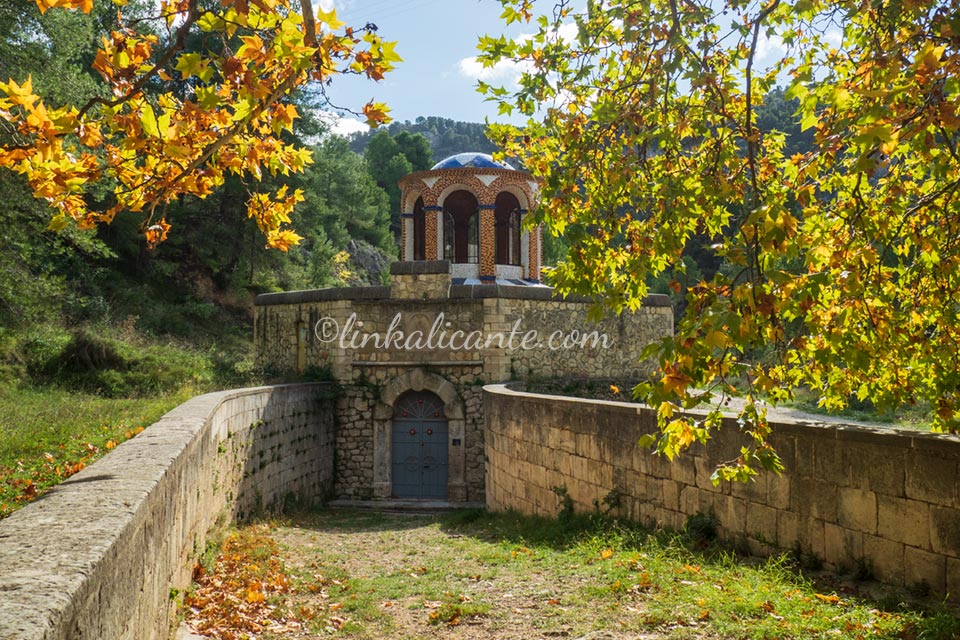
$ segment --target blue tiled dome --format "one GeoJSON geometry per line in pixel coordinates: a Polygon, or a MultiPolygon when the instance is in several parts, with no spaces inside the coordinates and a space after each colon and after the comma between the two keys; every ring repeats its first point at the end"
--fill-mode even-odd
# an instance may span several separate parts
{"type": "Polygon", "coordinates": [[[491,155],[474,152],[467,152],[454,155],[442,160],[433,166],[431,170],[446,169],[471,168],[480,168],[513,169],[510,165],[494,160],[491,155]]]}

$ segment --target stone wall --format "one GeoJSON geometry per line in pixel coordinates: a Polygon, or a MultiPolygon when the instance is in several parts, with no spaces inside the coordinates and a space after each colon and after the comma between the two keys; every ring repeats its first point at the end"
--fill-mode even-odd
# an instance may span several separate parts
{"type": "Polygon", "coordinates": [[[336,496],[351,499],[391,497],[389,428],[393,401],[415,381],[441,387],[448,382],[447,417],[459,423],[450,433],[450,501],[482,502],[484,497],[483,422],[481,389],[483,384],[533,376],[605,377],[613,370],[639,378],[650,365],[640,361],[640,353],[650,342],[673,332],[673,311],[666,296],[652,296],[638,312],[592,324],[585,319],[591,303],[584,299],[558,300],[550,288],[501,285],[453,285],[446,261],[393,263],[391,286],[331,289],[262,295],[256,299],[255,346],[257,363],[281,372],[318,367],[327,368],[345,391],[338,403],[337,473],[336,496]],[[483,345],[469,345],[470,335],[482,337],[483,345]],[[534,331],[539,347],[530,338],[525,349],[523,339],[534,331]],[[460,340],[444,341],[460,331],[460,340]],[[432,329],[437,340],[427,346],[432,329]],[[576,343],[564,345],[564,337],[576,343]]]}
{"type": "Polygon", "coordinates": [[[333,408],[328,385],[286,385],[206,394],[182,404],[137,436],[0,523],[0,638],[22,640],[143,639],[168,638],[175,604],[170,589],[185,589],[191,582],[193,564],[205,548],[207,531],[216,524],[278,506],[291,499],[310,501],[324,498],[332,489],[334,446],[333,408]]]}
{"type": "Polygon", "coordinates": [[[640,405],[530,394],[493,384],[484,388],[487,505],[494,510],[514,509],[527,514],[556,515],[561,505],[555,487],[565,486],[577,511],[592,511],[608,497],[619,496],[618,515],[651,525],[681,528],[688,517],[699,512],[715,514],[721,536],[747,544],[754,553],[765,554],[777,549],[797,550],[821,559],[829,568],[848,569],[867,566],[879,580],[911,586],[925,583],[935,593],[960,597],[960,437],[891,429],[795,422],[772,423],[775,444],[788,470],[781,476],[764,473],[755,483],[713,485],[709,477],[719,461],[735,459],[742,443],[734,419],[726,419],[706,448],[699,445],[672,463],[636,446],[639,437],[656,429],[656,412],[640,405]]]}

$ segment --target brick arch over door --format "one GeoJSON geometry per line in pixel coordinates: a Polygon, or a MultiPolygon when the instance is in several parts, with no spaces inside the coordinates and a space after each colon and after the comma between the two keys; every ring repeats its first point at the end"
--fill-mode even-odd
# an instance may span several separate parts
{"type": "Polygon", "coordinates": [[[465,466],[465,424],[464,405],[453,384],[439,375],[416,368],[392,379],[385,384],[374,410],[373,419],[374,443],[374,497],[379,498],[390,498],[392,490],[392,475],[391,436],[394,405],[402,394],[409,391],[431,391],[443,401],[443,410],[448,423],[448,500],[452,502],[462,502],[466,500],[465,466]]]}

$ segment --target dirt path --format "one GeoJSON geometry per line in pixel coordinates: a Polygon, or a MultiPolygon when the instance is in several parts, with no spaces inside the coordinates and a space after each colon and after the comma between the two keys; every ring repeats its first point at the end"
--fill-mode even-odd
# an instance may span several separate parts
{"type": "Polygon", "coordinates": [[[199,635],[182,637],[227,640],[311,640],[330,637],[371,640],[476,640],[494,638],[509,640],[720,640],[818,639],[879,637],[948,640],[960,639],[960,617],[932,601],[907,607],[903,594],[885,590],[869,597],[860,585],[830,574],[810,575],[784,555],[764,560],[737,556],[704,538],[662,531],[652,532],[632,524],[581,516],[554,520],[469,511],[440,514],[387,513],[358,510],[322,510],[279,522],[256,522],[226,534],[215,561],[198,570],[198,581],[184,599],[187,626],[199,635]]]}
{"type": "Polygon", "coordinates": [[[294,606],[319,611],[334,609],[329,620],[319,615],[315,627],[296,635],[284,634],[286,638],[326,637],[333,631],[346,638],[406,639],[425,638],[530,640],[563,638],[600,640],[653,639],[662,637],[643,632],[644,616],[641,594],[602,604],[588,600],[592,586],[602,588],[602,576],[581,566],[522,546],[464,536],[444,529],[439,519],[428,515],[399,515],[350,512],[326,512],[321,520],[280,527],[272,536],[281,545],[285,565],[300,582],[312,582],[314,594],[297,596],[294,606]]]}

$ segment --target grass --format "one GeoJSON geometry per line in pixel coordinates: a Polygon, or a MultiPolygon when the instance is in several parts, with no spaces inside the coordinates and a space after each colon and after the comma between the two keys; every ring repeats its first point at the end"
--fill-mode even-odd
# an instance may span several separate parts
{"type": "MultiPolygon", "coordinates": [[[[903,406],[891,411],[881,412],[870,402],[851,397],[848,406],[840,411],[829,411],[818,404],[819,395],[807,388],[793,389],[793,399],[779,404],[774,409],[792,409],[837,420],[848,420],[867,423],[877,426],[929,430],[931,423],[930,407],[922,403],[915,406],[903,406]]],[[[622,402],[637,402],[632,395],[632,390],[639,380],[600,379],[589,380],[570,378],[545,378],[527,381],[526,390],[532,392],[622,402]]],[[[703,409],[710,408],[707,404],[703,409]]]]}
{"type": "Polygon", "coordinates": [[[225,328],[216,341],[205,344],[145,334],[128,322],[119,325],[90,324],[67,328],[50,323],[19,330],[0,327],[0,519],[29,502],[144,429],[168,411],[196,394],[216,389],[253,385],[261,383],[264,374],[253,367],[248,338],[240,338],[238,328],[225,328]]]}
{"type": "Polygon", "coordinates": [[[13,387],[0,389],[0,518],[31,501],[48,489],[88,465],[125,440],[134,436],[165,413],[191,396],[190,390],[183,389],[147,398],[105,398],[97,395],[48,387],[13,387]]]}
{"type": "Polygon", "coordinates": [[[838,412],[830,412],[818,404],[818,395],[807,389],[799,389],[794,392],[794,399],[784,405],[809,413],[843,418],[885,426],[923,430],[929,430],[931,425],[931,414],[929,406],[925,404],[919,404],[915,406],[903,406],[891,411],[881,412],[870,401],[860,401],[853,397],[847,407],[838,412]]]}
{"type": "Polygon", "coordinates": [[[763,560],[739,557],[722,546],[673,533],[648,531],[633,524],[579,517],[563,521],[470,511],[440,516],[397,515],[347,511],[321,511],[269,527],[269,537],[278,544],[291,589],[277,603],[273,626],[266,625],[263,638],[340,636],[367,639],[438,637],[481,638],[580,637],[597,629],[664,639],[705,638],[770,639],[775,638],[912,638],[918,640],[947,640],[960,636],[960,622],[954,612],[934,602],[915,603],[895,591],[873,602],[842,582],[804,576],[787,555],[763,560]]]}

